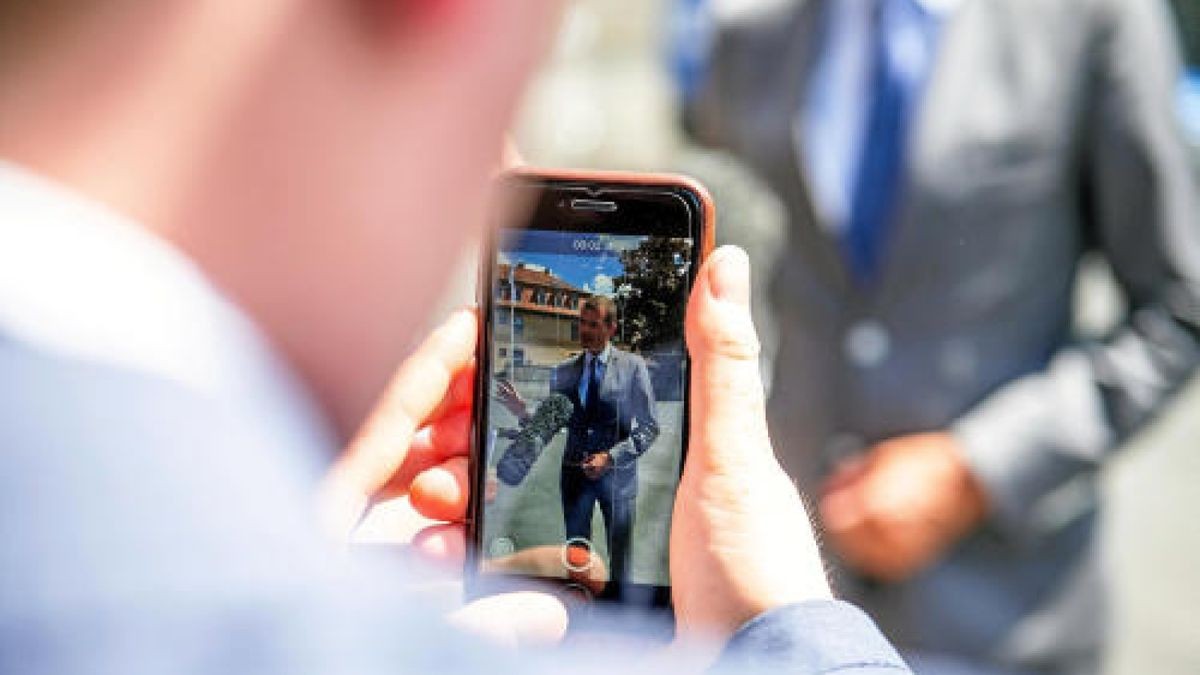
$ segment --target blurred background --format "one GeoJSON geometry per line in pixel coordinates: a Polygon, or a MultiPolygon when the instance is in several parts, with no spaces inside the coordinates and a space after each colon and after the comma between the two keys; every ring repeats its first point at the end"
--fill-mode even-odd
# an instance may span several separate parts
{"type": "MultiPolygon", "coordinates": [[[[729,156],[689,145],[680,129],[671,43],[686,26],[675,11],[681,3],[662,0],[576,0],[570,4],[554,53],[528,94],[516,135],[524,159],[535,165],[683,171],[699,177],[714,192],[719,208],[718,240],[743,245],[755,260],[756,283],[767,278],[783,235],[785,216],[777,198],[764,189],[764,184],[729,156]]],[[[1102,529],[1106,563],[1115,582],[1114,625],[1104,660],[1106,673],[1200,673],[1200,623],[1194,612],[1200,604],[1200,490],[1200,385],[1192,383],[1161,418],[1138,436],[1125,454],[1104,471],[1105,509],[1102,529]]],[[[1180,83],[1179,114],[1191,136],[1193,164],[1200,168],[1200,1],[1177,0],[1173,6],[1191,65],[1190,76],[1180,83]]],[[[1103,261],[1085,263],[1077,285],[1077,324],[1084,333],[1102,334],[1122,313],[1122,300],[1103,261]]],[[[778,331],[760,288],[756,313],[769,361],[778,331]]]]}

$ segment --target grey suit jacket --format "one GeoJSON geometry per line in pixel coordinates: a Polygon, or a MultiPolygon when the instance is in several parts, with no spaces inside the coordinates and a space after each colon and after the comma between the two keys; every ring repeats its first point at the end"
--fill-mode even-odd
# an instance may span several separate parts
{"type": "Polygon", "coordinates": [[[551,376],[551,390],[568,397],[574,405],[564,452],[564,466],[579,465],[588,455],[608,451],[613,457],[613,486],[618,498],[631,498],[637,494],[637,476],[636,461],[655,441],[659,432],[653,389],[645,362],[640,356],[612,347],[600,388],[595,419],[587,419],[578,391],[584,360],[583,355],[576,356],[555,367],[551,376]]]}
{"type": "Polygon", "coordinates": [[[989,522],[932,569],[905,584],[882,588],[843,582],[902,645],[1017,666],[1066,668],[1093,660],[1104,626],[1092,534],[1095,516],[1093,471],[1191,375],[1200,357],[1200,224],[1194,183],[1171,104],[1179,66],[1165,4],[1154,0],[963,0],[944,28],[939,54],[913,133],[901,214],[887,244],[881,283],[870,289],[855,287],[834,237],[818,218],[807,189],[798,117],[817,51],[825,0],[742,4],[742,11],[724,13],[716,31],[710,68],[687,114],[698,139],[733,151],[759,171],[785,201],[790,215],[787,250],[771,288],[781,334],[771,405],[772,432],[786,466],[811,487],[833,462],[890,436],[951,428],[989,491],[994,513],[989,522]],[[1129,304],[1124,320],[1106,340],[1084,341],[1071,330],[1076,266],[1087,251],[1098,251],[1109,262],[1129,304]]]}

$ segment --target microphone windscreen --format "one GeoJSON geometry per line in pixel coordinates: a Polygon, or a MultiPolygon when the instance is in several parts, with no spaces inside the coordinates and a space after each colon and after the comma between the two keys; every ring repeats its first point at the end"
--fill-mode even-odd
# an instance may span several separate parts
{"type": "Polygon", "coordinates": [[[556,433],[568,424],[574,411],[574,405],[567,397],[560,393],[553,393],[538,405],[527,428],[532,433],[544,442],[548,442],[556,433]]]}
{"type": "Polygon", "coordinates": [[[497,474],[501,481],[511,486],[519,484],[529,472],[544,446],[564,427],[568,424],[574,411],[574,405],[567,397],[559,393],[552,393],[539,404],[527,423],[520,430],[511,444],[504,452],[497,465],[497,474]]]}

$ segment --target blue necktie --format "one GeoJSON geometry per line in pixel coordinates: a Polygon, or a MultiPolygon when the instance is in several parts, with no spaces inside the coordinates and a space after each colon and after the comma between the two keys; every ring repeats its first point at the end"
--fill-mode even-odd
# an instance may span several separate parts
{"type": "Polygon", "coordinates": [[[850,208],[842,242],[854,277],[860,284],[869,284],[877,279],[887,238],[895,217],[905,162],[906,141],[916,98],[919,94],[931,61],[929,49],[937,27],[935,19],[908,0],[876,0],[872,15],[870,50],[870,91],[861,154],[851,193],[850,208]]]}
{"type": "Polygon", "coordinates": [[[598,368],[599,358],[593,355],[588,367],[588,372],[585,376],[588,378],[585,392],[586,397],[584,404],[585,416],[590,419],[595,417],[598,407],[600,381],[598,368]]]}

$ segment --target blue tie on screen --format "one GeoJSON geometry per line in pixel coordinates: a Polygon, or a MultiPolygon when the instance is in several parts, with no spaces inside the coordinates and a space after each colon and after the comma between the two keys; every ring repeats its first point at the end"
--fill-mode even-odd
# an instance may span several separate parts
{"type": "Polygon", "coordinates": [[[872,14],[868,105],[863,134],[862,152],[853,184],[847,225],[843,231],[843,246],[854,277],[861,284],[869,284],[877,279],[889,231],[894,223],[903,175],[908,132],[916,102],[932,61],[931,45],[938,28],[936,18],[909,0],[875,0],[872,14]]]}
{"type": "Polygon", "coordinates": [[[586,375],[587,381],[584,405],[585,415],[589,419],[594,417],[598,408],[598,398],[600,382],[598,365],[599,361],[599,357],[593,356],[590,361],[586,375]]]}

